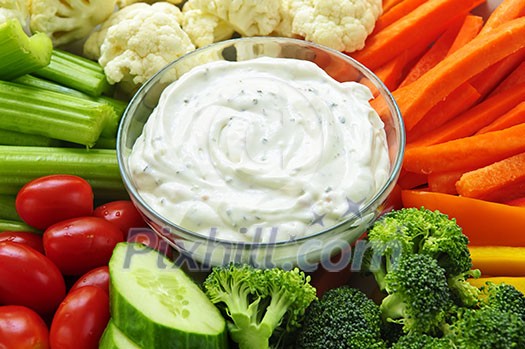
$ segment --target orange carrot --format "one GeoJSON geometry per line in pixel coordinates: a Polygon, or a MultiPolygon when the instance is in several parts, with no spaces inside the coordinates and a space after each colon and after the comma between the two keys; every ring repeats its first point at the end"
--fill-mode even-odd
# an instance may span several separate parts
{"type": "Polygon", "coordinates": [[[481,16],[471,15],[467,15],[454,41],[449,50],[448,54],[452,53],[472,40],[480,31],[483,25],[483,19],[481,16]]]}
{"type": "MultiPolygon", "coordinates": [[[[394,90],[398,85],[404,73],[405,66],[407,65],[407,52],[405,51],[394,59],[382,66],[374,70],[374,72],[376,75],[385,85],[390,91],[394,90]]],[[[372,89],[373,89],[373,86],[368,86],[372,89]]]]}
{"type": "Polygon", "coordinates": [[[353,57],[371,69],[374,69],[386,63],[404,50],[408,49],[413,45],[415,41],[424,40],[430,44],[447,28],[454,19],[465,15],[485,0],[429,0],[414,10],[382,30],[373,35],[368,36],[363,49],[356,52],[352,53],[353,57]]]}
{"type": "Polygon", "coordinates": [[[409,130],[417,124],[428,111],[451,92],[473,76],[482,71],[494,63],[525,47],[525,16],[511,21],[501,25],[498,30],[492,31],[484,35],[480,35],[444,59],[417,80],[412,83],[393,92],[395,98],[404,118],[406,129],[409,130]]]}
{"type": "Polygon", "coordinates": [[[397,184],[403,189],[414,189],[423,186],[427,184],[427,176],[423,174],[404,171],[402,170],[398,179],[397,184]]]}
{"type": "Polygon", "coordinates": [[[525,195],[525,153],[520,153],[475,170],[464,173],[456,184],[456,188],[459,195],[490,201],[499,202],[507,201],[518,198],[525,195]]]}
{"type": "Polygon", "coordinates": [[[519,104],[512,109],[495,120],[490,124],[484,127],[477,132],[477,134],[480,134],[497,130],[501,130],[521,123],[525,123],[525,101],[519,104]]]}
{"type": "MultiPolygon", "coordinates": [[[[425,132],[420,132],[418,137],[414,139],[415,137],[410,140],[410,147],[436,144],[472,135],[482,128],[488,125],[501,116],[513,108],[525,98],[525,83],[508,92],[503,92],[487,99],[442,125],[437,125],[433,130],[427,126],[434,125],[432,118],[424,119],[425,123],[421,123],[421,127],[425,132]]],[[[414,130],[417,131],[417,124],[414,130]]]]}
{"type": "Polygon", "coordinates": [[[507,90],[515,86],[525,82],[525,60],[511,72],[491,93],[491,95],[507,90]]]}
{"type": "Polygon", "coordinates": [[[525,208],[496,203],[454,195],[433,192],[413,190],[402,190],[402,199],[404,207],[414,207],[419,208],[423,206],[432,210],[438,210],[443,213],[447,214],[450,218],[455,218],[457,222],[462,228],[464,233],[469,239],[472,246],[508,246],[521,247],[525,246],[525,208]]]}
{"type": "Polygon", "coordinates": [[[492,12],[489,16],[484,26],[481,31],[481,35],[487,33],[493,30],[502,24],[519,17],[521,15],[525,14],[525,2],[522,0],[503,0],[492,12]]]}
{"type": "Polygon", "coordinates": [[[402,0],[383,0],[382,6],[383,10],[383,14],[387,12],[395,6],[404,1],[402,0]]]}
{"type": "Polygon", "coordinates": [[[488,132],[483,134],[475,135],[437,144],[427,146],[409,147],[405,150],[404,163],[403,165],[406,171],[427,174],[435,172],[441,172],[459,170],[472,170],[520,153],[525,151],[525,124],[520,124],[498,131],[488,132]]]}
{"type": "Polygon", "coordinates": [[[524,197],[518,198],[505,202],[505,204],[515,206],[524,207],[525,209],[525,195],[524,197]]]}
{"type": "Polygon", "coordinates": [[[428,0],[405,0],[397,4],[393,7],[386,11],[383,11],[383,14],[376,21],[373,33],[379,32],[391,24],[405,16],[428,0]]]}
{"type": "Polygon", "coordinates": [[[432,138],[432,134],[440,127],[450,120],[465,112],[476,104],[480,100],[481,96],[477,90],[468,82],[463,84],[448,95],[444,100],[439,102],[426,114],[423,117],[412,129],[407,132],[407,142],[412,143],[419,139],[423,139],[424,143],[428,145],[428,137],[432,138]]]}
{"type": "Polygon", "coordinates": [[[505,79],[525,58],[525,48],[524,48],[493,64],[477,75],[470,79],[471,84],[478,90],[483,97],[487,95],[505,79]]]}
{"type": "Polygon", "coordinates": [[[401,83],[400,87],[404,86],[414,81],[434,66],[446,56],[458,33],[461,25],[465,18],[458,18],[446,31],[442,33],[432,46],[423,54],[419,60],[415,63],[401,83]]]}
{"type": "Polygon", "coordinates": [[[463,173],[463,171],[449,171],[447,172],[442,172],[432,173],[428,175],[428,186],[430,191],[443,193],[450,194],[457,194],[456,183],[459,179],[463,173]]]}
{"type": "Polygon", "coordinates": [[[525,278],[517,276],[485,276],[481,275],[483,276],[479,278],[468,278],[467,280],[470,284],[479,288],[486,285],[488,283],[492,283],[499,284],[503,283],[512,285],[521,292],[525,294],[525,278]]]}

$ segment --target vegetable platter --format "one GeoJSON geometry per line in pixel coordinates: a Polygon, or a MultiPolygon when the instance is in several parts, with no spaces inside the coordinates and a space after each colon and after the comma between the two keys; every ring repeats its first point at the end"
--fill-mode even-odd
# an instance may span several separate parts
{"type": "MultiPolygon", "coordinates": [[[[360,29],[351,32],[334,17],[325,31],[315,31],[321,17],[312,17],[313,1],[284,1],[293,20],[280,20],[273,10],[281,5],[278,0],[269,1],[267,6],[248,1],[235,11],[226,1],[173,1],[154,5],[133,1],[36,1],[0,1],[0,31],[0,328],[0,348],[392,348],[525,348],[525,42],[525,2],[521,0],[383,0],[381,13],[370,6],[358,20],[360,29]],[[190,261],[183,258],[149,230],[121,184],[115,149],[118,123],[132,94],[156,71],[185,52],[234,36],[268,35],[276,33],[332,45],[368,66],[389,87],[404,116],[407,139],[404,167],[390,201],[395,210],[385,213],[354,246],[354,263],[361,245],[360,263],[334,270],[323,265],[311,273],[296,269],[258,269],[249,265],[230,265],[192,271],[190,261]]],[[[332,4],[343,12],[353,13],[355,2],[342,1],[332,4]]],[[[337,265],[337,256],[328,262],[329,266],[337,265]]]]}

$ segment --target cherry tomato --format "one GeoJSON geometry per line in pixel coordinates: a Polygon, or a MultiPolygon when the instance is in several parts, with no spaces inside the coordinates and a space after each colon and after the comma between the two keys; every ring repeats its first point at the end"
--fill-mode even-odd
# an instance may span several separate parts
{"type": "Polygon", "coordinates": [[[115,224],[119,227],[124,234],[124,237],[127,238],[130,228],[139,228],[147,226],[143,218],[133,203],[129,200],[120,200],[118,201],[113,201],[102,205],[95,208],[93,215],[102,218],[115,224]]]}
{"type": "Polygon", "coordinates": [[[48,329],[43,319],[35,312],[27,307],[14,305],[0,306],[0,348],[17,349],[45,349],[49,348],[49,334],[48,329]]]}
{"type": "Polygon", "coordinates": [[[58,267],[64,275],[81,275],[93,269],[107,264],[112,254],[114,246],[119,242],[123,241],[123,233],[119,230],[117,226],[99,217],[80,217],[59,222],[46,229],[43,235],[43,241],[45,253],[58,267]]]}
{"type": "Polygon", "coordinates": [[[108,266],[103,266],[94,269],[88,272],[83,275],[74,283],[69,292],[71,292],[76,289],[81,287],[88,286],[95,286],[100,288],[104,290],[109,295],[109,270],[108,266]]]}
{"type": "Polygon", "coordinates": [[[44,251],[42,237],[40,234],[30,232],[12,231],[5,231],[0,233],[0,242],[4,241],[8,241],[13,242],[24,244],[34,249],[43,254],[44,254],[44,251]]]}
{"type": "Polygon", "coordinates": [[[85,286],[70,292],[66,297],[57,310],[53,318],[50,329],[50,344],[53,349],[97,349],[99,340],[110,318],[109,301],[109,297],[101,288],[93,286],[85,286]]]}
{"type": "Polygon", "coordinates": [[[70,175],[50,175],[38,178],[29,182],[22,187],[17,195],[15,203],[16,209],[20,217],[29,225],[39,229],[44,229],[57,222],[71,218],[91,215],[93,211],[93,193],[92,188],[88,182],[81,177],[70,175]]]}
{"type": "Polygon", "coordinates": [[[58,306],[65,296],[66,292],[66,288],[64,278],[55,264],[48,258],[30,247],[19,243],[7,242],[0,242],[0,304],[11,305],[22,305],[30,308],[34,310],[44,317],[51,314],[56,310],[58,306]]]}

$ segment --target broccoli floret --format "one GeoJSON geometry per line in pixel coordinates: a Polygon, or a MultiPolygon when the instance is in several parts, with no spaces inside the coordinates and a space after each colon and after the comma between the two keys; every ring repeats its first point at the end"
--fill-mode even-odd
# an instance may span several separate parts
{"type": "Polygon", "coordinates": [[[429,334],[440,333],[454,304],[448,284],[445,271],[432,256],[421,254],[405,255],[399,262],[397,268],[389,272],[385,277],[385,284],[388,295],[383,299],[380,308],[383,318],[387,321],[402,324],[405,333],[425,333],[429,334]]]}
{"type": "Polygon", "coordinates": [[[485,297],[481,307],[491,307],[503,311],[511,312],[519,316],[525,322],[525,295],[512,285],[503,283],[498,284],[490,282],[483,286],[483,293],[485,297]]]}
{"type": "Polygon", "coordinates": [[[386,348],[386,344],[381,340],[381,318],[379,308],[365,293],[358,289],[346,286],[342,286],[326,291],[320,299],[312,303],[305,313],[303,324],[297,335],[296,348],[301,349],[329,349],[333,348],[378,349],[386,348]]]}
{"type": "Polygon", "coordinates": [[[444,338],[450,340],[456,348],[469,349],[494,349],[525,348],[525,322],[517,315],[511,312],[501,310],[489,307],[483,307],[479,309],[473,309],[463,308],[457,320],[450,325],[449,330],[444,338]]]}
{"type": "Polygon", "coordinates": [[[416,334],[414,333],[403,336],[395,343],[389,348],[394,349],[448,349],[452,348],[450,341],[448,339],[439,337],[435,337],[425,334],[416,334]]]}
{"type": "Polygon", "coordinates": [[[269,348],[271,339],[278,341],[282,338],[275,338],[280,335],[291,332],[300,326],[301,319],[311,302],[317,299],[315,289],[310,283],[310,278],[297,268],[290,270],[285,270],[278,268],[264,269],[258,269],[246,264],[229,264],[231,265],[214,267],[203,283],[206,294],[213,303],[218,305],[231,320],[228,323],[228,329],[232,340],[239,344],[239,349],[250,349],[269,348]]]}
{"type": "Polygon", "coordinates": [[[445,271],[455,301],[458,305],[472,307],[477,305],[479,296],[479,290],[466,281],[466,278],[479,276],[479,270],[472,270],[472,262],[468,246],[469,241],[455,220],[438,211],[434,211],[424,208],[404,208],[386,213],[374,223],[368,233],[367,238],[371,248],[367,252],[365,258],[365,265],[373,273],[379,287],[383,292],[385,288],[385,277],[391,270],[395,269],[402,256],[413,254],[424,254],[434,258],[445,271]]]}

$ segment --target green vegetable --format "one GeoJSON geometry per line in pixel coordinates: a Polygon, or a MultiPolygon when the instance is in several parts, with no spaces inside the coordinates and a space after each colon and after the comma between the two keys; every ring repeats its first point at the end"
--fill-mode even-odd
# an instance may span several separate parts
{"type": "Polygon", "coordinates": [[[37,33],[28,38],[19,21],[15,19],[10,19],[0,25],[0,79],[5,80],[9,80],[47,66],[50,62],[53,46],[51,40],[43,33],[37,33]]]}
{"type": "Polygon", "coordinates": [[[494,283],[487,283],[489,284],[483,287],[483,295],[485,296],[482,303],[482,307],[490,307],[498,310],[510,312],[516,314],[525,322],[525,295],[512,285],[503,283],[498,284],[494,283]]]}
{"type": "Polygon", "coordinates": [[[306,311],[304,318],[303,325],[299,330],[296,343],[297,349],[314,349],[321,348],[325,349],[336,348],[375,349],[386,348],[386,344],[381,338],[381,330],[382,322],[379,307],[360,290],[349,287],[339,287],[326,291],[320,300],[313,302],[306,311]]]}
{"type": "Polygon", "coordinates": [[[474,306],[478,300],[479,290],[465,281],[469,277],[479,277],[479,271],[472,271],[472,262],[468,248],[468,239],[463,233],[461,227],[457,225],[456,221],[439,212],[423,208],[404,208],[386,213],[369,230],[367,238],[371,248],[367,252],[365,263],[367,267],[374,275],[380,289],[384,291],[386,287],[384,279],[389,272],[396,269],[397,265],[404,255],[421,254],[426,255],[437,261],[438,265],[443,268],[448,279],[456,302],[460,305],[474,306]]]}
{"type": "Polygon", "coordinates": [[[33,72],[32,74],[49,80],[85,93],[91,96],[99,96],[102,94],[108,94],[112,91],[112,87],[107,80],[103,68],[96,62],[69,52],[55,48],[52,53],[50,63],[46,66],[33,72]]]}
{"type": "Polygon", "coordinates": [[[422,254],[414,254],[405,256],[400,260],[396,269],[390,271],[384,278],[386,290],[388,294],[382,301],[380,307],[384,320],[402,324],[405,333],[418,333],[437,334],[441,332],[454,305],[445,270],[439,265],[437,261],[428,255],[422,254]]]}
{"type": "MultiPolygon", "coordinates": [[[[12,81],[17,83],[38,88],[62,93],[90,100],[95,102],[107,104],[113,108],[112,118],[110,119],[102,131],[101,137],[108,140],[116,138],[117,129],[121,118],[127,106],[127,102],[107,96],[100,96],[94,97],[74,89],[61,85],[57,83],[30,75],[24,75],[12,81]]],[[[100,139],[96,142],[99,143],[100,139]]]]}
{"type": "Polygon", "coordinates": [[[47,147],[58,146],[61,144],[61,141],[47,137],[43,136],[29,134],[13,131],[0,129],[0,145],[8,145],[31,146],[43,146],[47,147]]]}
{"type": "Polygon", "coordinates": [[[20,221],[16,220],[0,219],[0,232],[5,231],[15,231],[34,232],[38,232],[36,229],[20,221]]]}
{"type": "Polygon", "coordinates": [[[453,348],[449,340],[445,338],[437,337],[433,337],[429,335],[425,334],[414,334],[409,334],[402,337],[395,343],[389,348],[394,349],[449,349],[453,348]]]}
{"type": "Polygon", "coordinates": [[[231,338],[238,344],[240,349],[258,349],[270,347],[270,342],[274,345],[281,342],[287,333],[291,332],[300,326],[300,321],[306,309],[312,301],[316,299],[316,289],[310,285],[310,278],[297,268],[288,271],[278,268],[258,269],[248,265],[231,264],[224,266],[214,267],[203,283],[205,291],[210,300],[222,308],[229,319],[228,328],[231,338]]]}
{"type": "Polygon", "coordinates": [[[445,337],[455,345],[450,348],[475,349],[494,349],[525,348],[525,323],[517,314],[489,307],[483,307],[480,309],[461,309],[458,320],[454,321],[451,325],[445,337]]]}
{"type": "Polygon", "coordinates": [[[13,221],[22,221],[17,212],[15,206],[16,196],[14,195],[0,195],[0,219],[3,219],[13,221]]]}
{"type": "Polygon", "coordinates": [[[99,343],[99,349],[141,349],[138,345],[125,336],[114,324],[112,320],[110,319],[102,336],[99,343]]]}
{"type": "Polygon", "coordinates": [[[114,119],[114,110],[105,103],[99,103],[73,96],[23,85],[11,82],[0,81],[0,128],[13,131],[47,137],[76,143],[88,146],[94,145],[108,121],[114,119]]]}
{"type": "Polygon", "coordinates": [[[109,264],[110,280],[110,300],[112,321],[125,336],[141,347],[150,349],[161,348],[227,348],[227,336],[225,320],[199,287],[184,271],[156,251],[137,243],[119,243],[115,248],[109,264]]]}
{"type": "Polygon", "coordinates": [[[50,174],[68,174],[77,175],[85,179],[92,185],[96,198],[101,195],[121,196],[126,193],[122,183],[115,150],[74,148],[47,147],[11,146],[0,146],[0,194],[16,195],[23,185],[33,179],[50,174]]]}

